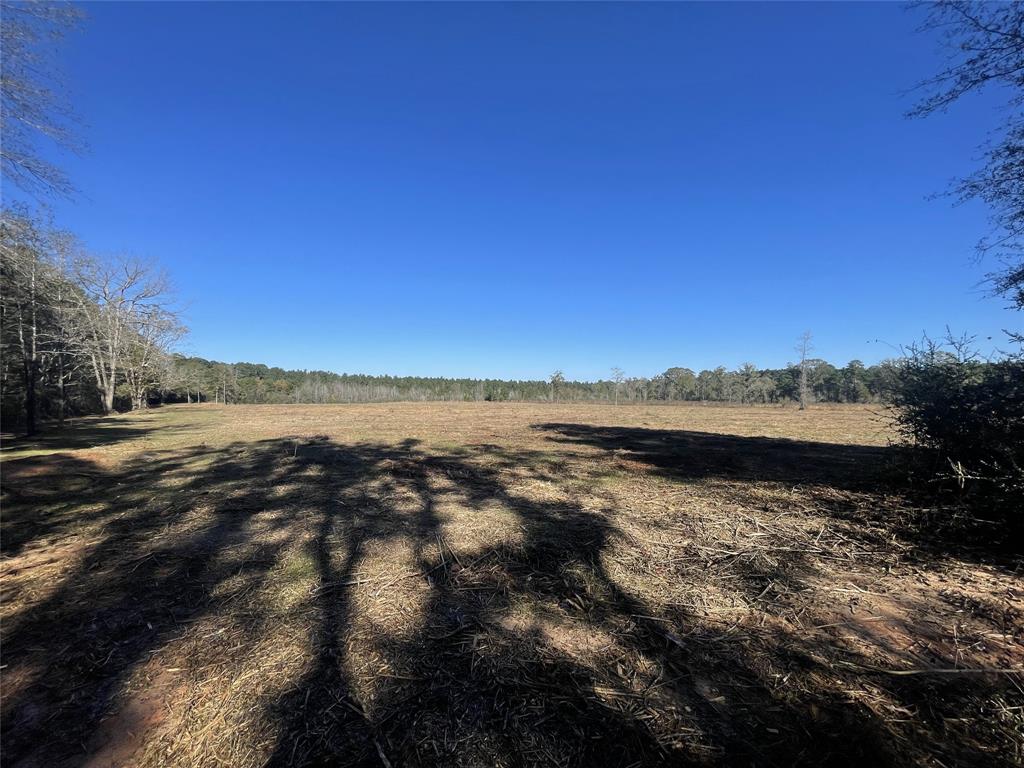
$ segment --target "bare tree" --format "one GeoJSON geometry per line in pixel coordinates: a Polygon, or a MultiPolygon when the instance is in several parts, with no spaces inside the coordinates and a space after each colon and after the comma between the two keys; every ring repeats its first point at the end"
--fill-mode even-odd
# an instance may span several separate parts
{"type": "MultiPolygon", "coordinates": [[[[217,394],[218,388],[220,393],[220,402],[228,405],[229,397],[234,398],[237,394],[237,377],[235,366],[231,364],[216,364],[214,371],[214,380],[215,402],[217,402],[217,394]]],[[[317,375],[313,381],[313,402],[323,403],[327,401],[327,394],[326,385],[317,375]]]]}
{"type": "Polygon", "coordinates": [[[203,386],[203,371],[192,361],[183,359],[179,357],[172,357],[169,363],[169,371],[167,375],[171,388],[184,388],[187,402],[191,404],[194,391],[197,403],[201,402],[203,386]]]}
{"type": "Polygon", "coordinates": [[[111,413],[113,407],[117,383],[124,370],[125,358],[130,351],[140,330],[146,333],[149,327],[164,324],[168,312],[169,285],[165,275],[132,258],[103,261],[80,255],[73,266],[75,280],[81,289],[77,296],[77,317],[81,347],[90,362],[101,397],[104,413],[111,413]]]}
{"type": "Polygon", "coordinates": [[[81,368],[81,358],[75,350],[74,302],[75,288],[67,278],[69,261],[78,246],[75,237],[65,232],[52,233],[53,263],[57,278],[54,283],[53,302],[53,325],[49,332],[55,366],[54,377],[57,385],[58,421],[60,425],[64,424],[68,412],[69,388],[81,368]]]}
{"type": "Polygon", "coordinates": [[[38,386],[45,377],[56,389],[56,414],[60,423],[65,420],[68,402],[68,390],[81,368],[81,357],[76,346],[75,319],[76,289],[69,278],[67,267],[69,258],[77,246],[73,237],[67,233],[54,230],[45,222],[22,208],[4,210],[0,219],[0,247],[2,282],[0,293],[1,338],[5,359],[20,358],[25,400],[25,427],[30,434],[36,430],[38,411],[38,386]]]}
{"type": "Polygon", "coordinates": [[[616,406],[618,404],[620,388],[625,378],[624,371],[618,367],[614,367],[611,369],[613,381],[615,382],[614,395],[614,402],[616,406]]]}
{"type": "Polygon", "coordinates": [[[556,370],[550,375],[549,379],[551,390],[551,397],[552,401],[557,401],[558,389],[565,380],[563,372],[560,370],[556,370]]]}
{"type": "Polygon", "coordinates": [[[0,273],[3,285],[0,313],[4,356],[16,354],[21,364],[22,383],[25,391],[25,427],[27,435],[35,434],[37,426],[37,397],[42,339],[41,329],[47,324],[44,315],[48,312],[50,303],[46,292],[51,283],[48,265],[44,262],[45,236],[28,216],[4,210],[0,225],[0,273]]]}
{"type": "Polygon", "coordinates": [[[996,88],[1006,95],[1005,117],[1002,125],[981,149],[984,164],[978,170],[954,183],[952,194],[961,200],[979,199],[989,207],[993,231],[978,242],[978,255],[993,253],[1003,264],[1003,268],[989,275],[996,293],[1010,298],[1018,310],[1024,308],[1024,170],[1024,4],[1017,2],[986,2],[979,0],[946,0],[942,2],[915,4],[927,13],[921,30],[938,33],[950,52],[949,62],[945,69],[917,86],[924,96],[908,114],[913,117],[923,117],[944,111],[963,96],[987,88],[996,88]]]}
{"type": "Polygon", "coordinates": [[[128,387],[133,409],[147,408],[149,392],[159,388],[166,377],[167,360],[174,344],[184,336],[185,330],[174,313],[162,306],[149,304],[137,308],[129,316],[129,332],[125,338],[123,359],[124,379],[128,387]]]}
{"type": "Polygon", "coordinates": [[[0,129],[4,137],[0,147],[0,164],[4,176],[25,191],[36,195],[69,194],[73,188],[65,173],[40,155],[37,148],[37,139],[44,138],[64,149],[77,151],[80,147],[70,127],[74,121],[64,97],[54,60],[56,45],[64,35],[79,25],[82,13],[68,3],[46,2],[12,2],[5,0],[0,5],[0,129]]]}
{"type": "Polygon", "coordinates": [[[813,351],[812,338],[810,331],[805,331],[799,339],[795,349],[799,356],[799,409],[804,411],[807,407],[809,390],[808,381],[808,367],[809,353],[813,351]]]}

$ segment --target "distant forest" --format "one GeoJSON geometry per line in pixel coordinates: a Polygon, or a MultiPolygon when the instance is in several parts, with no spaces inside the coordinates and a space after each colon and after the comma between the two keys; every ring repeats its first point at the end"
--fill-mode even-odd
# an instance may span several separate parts
{"type": "Polygon", "coordinates": [[[899,373],[898,363],[888,362],[868,367],[855,360],[840,368],[809,355],[810,335],[803,335],[796,362],[781,369],[759,369],[751,363],[731,372],[723,367],[698,372],[678,366],[652,377],[631,377],[614,368],[608,380],[588,382],[568,380],[557,370],[546,380],[507,380],[377,376],[285,369],[252,363],[222,363],[175,353],[187,331],[174,307],[169,281],[158,266],[127,257],[99,258],[87,252],[72,234],[55,229],[23,208],[0,210],[0,402],[4,427],[34,432],[39,420],[63,421],[68,416],[144,408],[166,402],[281,403],[330,403],[400,401],[492,401],[629,402],[705,401],[743,403],[869,402],[885,399],[899,373]]]}
{"type": "MultiPolygon", "coordinates": [[[[723,367],[697,372],[685,367],[673,367],[654,377],[618,377],[593,382],[565,380],[558,371],[547,380],[525,380],[376,376],[319,371],[291,370],[250,363],[225,364],[195,357],[174,357],[170,379],[163,390],[152,395],[171,402],[211,401],[233,403],[334,403],[396,401],[586,401],[607,402],[708,401],[750,404],[795,402],[799,400],[800,364],[778,369],[759,369],[750,363],[731,371],[723,367]]],[[[818,358],[805,361],[811,401],[837,403],[875,402],[884,398],[897,373],[892,362],[867,367],[857,359],[840,368],[818,358]]]]}

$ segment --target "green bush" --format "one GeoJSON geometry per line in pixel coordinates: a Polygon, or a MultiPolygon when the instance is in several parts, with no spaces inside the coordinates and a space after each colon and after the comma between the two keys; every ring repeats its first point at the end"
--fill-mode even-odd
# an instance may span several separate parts
{"type": "Polygon", "coordinates": [[[897,428],[906,443],[917,448],[916,455],[924,460],[926,479],[942,488],[956,490],[973,506],[980,517],[990,520],[1003,519],[1017,527],[1024,521],[1024,359],[1018,354],[994,361],[984,360],[971,350],[969,340],[950,340],[941,344],[929,340],[911,349],[897,365],[897,375],[890,395],[897,428]]]}

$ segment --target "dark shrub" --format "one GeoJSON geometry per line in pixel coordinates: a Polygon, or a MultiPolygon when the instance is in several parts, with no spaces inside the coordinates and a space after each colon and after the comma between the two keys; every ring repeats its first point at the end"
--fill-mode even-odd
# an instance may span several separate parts
{"type": "Polygon", "coordinates": [[[907,443],[918,448],[917,457],[923,460],[926,480],[962,493],[980,517],[990,520],[1003,520],[1016,529],[1024,522],[1024,357],[1014,355],[995,361],[983,360],[971,350],[968,342],[950,340],[942,345],[928,340],[913,349],[897,364],[897,375],[890,395],[897,428],[907,443]]]}

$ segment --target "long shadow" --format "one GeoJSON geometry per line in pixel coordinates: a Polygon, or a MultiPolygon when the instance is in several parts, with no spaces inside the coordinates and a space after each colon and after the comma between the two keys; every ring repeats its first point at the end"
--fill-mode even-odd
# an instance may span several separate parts
{"type": "MultiPolygon", "coordinates": [[[[319,439],[296,441],[271,440],[158,454],[103,475],[79,501],[94,524],[82,554],[45,595],[29,596],[2,628],[7,681],[2,726],[5,762],[44,765],[81,762],[96,750],[101,721],[121,707],[131,676],[195,625],[244,619],[258,637],[276,606],[245,599],[267,585],[289,546],[303,546],[313,565],[314,588],[301,609],[308,664],[261,713],[272,735],[257,764],[277,766],[376,765],[685,765],[901,764],[908,758],[882,718],[845,700],[840,677],[831,689],[797,693],[778,682],[785,674],[831,674],[819,663],[820,646],[769,627],[754,640],[716,629],[705,618],[679,606],[654,604],[620,586],[606,564],[624,546],[614,505],[594,509],[574,498],[537,498],[509,467],[546,482],[559,475],[535,457],[485,446],[461,453],[431,451],[416,443],[340,445],[319,439]],[[416,569],[368,588],[384,604],[405,594],[395,585],[410,584],[423,596],[421,611],[397,632],[357,633],[357,615],[368,608],[361,573],[385,546],[409,545],[416,569]],[[513,541],[497,539],[471,556],[456,557],[444,536],[458,535],[442,508],[472,516],[497,506],[511,515],[520,534],[513,541]],[[353,648],[362,642],[388,663],[389,674],[355,680],[353,648]]],[[[811,443],[782,447],[783,458],[747,456],[737,465],[719,454],[729,443],[691,433],[681,438],[651,430],[612,431],[561,424],[562,439],[626,450],[674,477],[785,478],[786,482],[824,482],[822,462],[859,460],[860,452],[831,454],[811,443]],[[701,462],[680,471],[671,461],[701,462]]],[[[21,519],[39,507],[38,500],[19,498],[13,504],[21,519]]],[[[906,699],[920,702],[929,692],[908,681],[906,699]]],[[[926,737],[940,732],[943,712],[922,726],[926,737]]],[[[243,661],[255,643],[240,641],[229,653],[243,661]]],[[[986,756],[964,749],[958,762],[984,764],[986,756]]]]}
{"type": "Polygon", "coordinates": [[[723,487],[719,494],[745,502],[755,484],[773,484],[777,487],[798,486],[826,491],[826,498],[815,498],[817,508],[845,524],[844,533],[856,538],[878,543],[879,537],[895,534],[913,546],[912,556],[925,561],[951,556],[1016,572],[1020,567],[1024,540],[994,529],[990,523],[965,514],[955,502],[943,502],[928,489],[908,485],[898,469],[905,459],[897,448],[827,443],[764,437],[750,437],[681,430],[667,430],[568,423],[539,423],[530,426],[558,445],[595,447],[617,458],[638,463],[669,480],[681,482],[721,481],[734,487],[731,491],[723,487]],[[881,505],[875,503],[880,492],[888,494],[892,503],[881,505]],[[873,498],[869,505],[849,494],[862,494],[873,498]],[[851,493],[835,495],[836,490],[851,493]]]}
{"type": "Polygon", "coordinates": [[[0,455],[28,451],[63,451],[94,448],[139,438],[151,433],[156,426],[139,426],[136,422],[129,421],[130,417],[91,417],[80,419],[61,428],[55,428],[51,425],[41,434],[29,437],[9,435],[4,437],[0,455]]]}
{"type": "MultiPolygon", "coordinates": [[[[579,663],[567,650],[547,647],[530,627],[509,627],[506,620],[515,605],[530,604],[539,621],[560,615],[568,604],[585,615],[574,617],[589,632],[600,631],[620,637],[623,650],[658,667],[666,679],[658,693],[672,710],[684,710],[705,727],[720,760],[743,765],[754,759],[789,765],[797,753],[786,739],[765,739],[744,726],[744,713],[754,709],[761,717],[757,726],[790,733],[797,712],[731,653],[718,653],[697,647],[696,655],[669,642],[651,606],[619,589],[600,563],[609,542],[613,513],[587,511],[572,504],[539,502],[512,490],[494,470],[448,456],[429,455],[408,447],[387,453],[389,483],[385,495],[404,485],[420,499],[413,526],[419,567],[430,576],[431,591],[420,629],[412,640],[396,643],[380,638],[381,649],[401,672],[402,683],[387,683],[374,708],[376,742],[398,764],[460,765],[493,763],[603,765],[700,763],[700,753],[666,745],[645,725],[642,709],[623,710],[602,701],[602,692],[641,699],[609,671],[579,663]],[[424,551],[443,531],[436,512],[438,478],[457,476],[462,500],[472,510],[497,502],[516,513],[525,532],[521,544],[494,546],[481,566],[445,566],[443,551],[429,558],[424,551]],[[744,706],[732,712],[707,691],[736,685],[746,687],[744,706]],[[479,650],[478,638],[486,637],[487,652],[479,650]],[[580,605],[581,595],[589,595],[587,606],[580,605]]],[[[827,716],[814,721],[802,716],[801,747],[809,762],[821,760],[834,764],[885,763],[889,756],[871,719],[844,718],[840,725],[827,716]]],[[[320,765],[344,753],[339,740],[317,740],[318,748],[297,761],[287,739],[278,747],[273,764],[320,765]]],[[[325,699],[323,681],[337,681],[337,674],[319,665],[291,698],[293,702],[325,699]]],[[[678,611],[672,625],[694,625],[698,620],[678,611]]],[[[370,536],[387,535],[374,522],[370,536]]]]}
{"type": "Polygon", "coordinates": [[[889,454],[888,448],[826,443],[779,438],[735,436],[686,430],[672,430],[565,423],[532,424],[533,429],[551,433],[550,441],[566,444],[583,444],[620,454],[653,467],[666,477],[677,480],[695,480],[715,478],[743,481],[772,481],[790,484],[826,485],[851,490],[866,490],[877,480],[879,466],[889,454]]]}
{"type": "MultiPolygon", "coordinates": [[[[5,505],[0,538],[0,553],[6,556],[16,555],[29,544],[64,534],[79,522],[77,512],[79,503],[101,497],[111,480],[110,474],[95,461],[75,455],[73,451],[93,449],[145,437],[159,427],[154,424],[141,425],[127,417],[87,417],[58,430],[29,438],[4,436],[0,450],[0,499],[5,505]]],[[[190,425],[159,426],[162,435],[186,430],[190,425]]]]}
{"type": "MultiPolygon", "coordinates": [[[[176,477],[176,472],[197,457],[209,458],[206,450],[198,449],[168,458],[130,464],[123,472],[107,475],[80,499],[93,522],[101,527],[98,543],[83,543],[83,555],[54,591],[4,623],[4,654],[19,693],[5,696],[3,711],[5,751],[10,759],[24,752],[41,764],[53,764],[78,752],[109,708],[126,677],[148,652],[163,647],[188,623],[215,612],[224,598],[214,598],[215,589],[240,571],[237,564],[223,557],[234,546],[245,544],[250,515],[265,506],[268,489],[285,480],[290,468],[265,453],[244,464],[231,454],[214,455],[211,467],[199,476],[176,477]],[[186,526],[178,525],[197,496],[207,497],[209,512],[186,526]],[[59,718],[65,738],[51,739],[52,718],[59,718]]],[[[262,578],[285,540],[251,564],[244,563],[247,586],[262,578]]]]}
{"type": "Polygon", "coordinates": [[[351,588],[368,542],[393,536],[400,524],[387,506],[368,496],[360,486],[378,474],[378,466],[392,457],[389,451],[364,446],[352,452],[318,439],[302,445],[301,463],[325,469],[318,489],[316,533],[307,545],[315,564],[319,587],[314,598],[318,618],[310,639],[313,659],[308,672],[289,693],[272,706],[271,718],[279,724],[279,735],[266,766],[380,765],[372,729],[345,669],[345,639],[352,621],[353,601],[351,588]],[[351,514],[353,500],[359,504],[360,515],[351,514]]]}
{"type": "Polygon", "coordinates": [[[0,518],[0,552],[5,556],[15,556],[31,543],[57,539],[78,523],[79,503],[93,495],[96,485],[103,485],[108,481],[107,474],[96,462],[66,454],[42,456],[3,462],[0,500],[4,504],[3,514],[0,518]]]}
{"type": "MultiPolygon", "coordinates": [[[[415,720],[412,733],[398,711],[385,712],[389,743],[398,744],[401,764],[488,764],[514,754],[522,764],[613,765],[703,763],[705,755],[685,744],[668,744],[648,726],[650,681],[644,694],[624,686],[608,658],[603,665],[584,664],[565,647],[551,646],[537,626],[569,620],[586,633],[617,637],[621,658],[656,668],[661,678],[657,693],[667,719],[685,711],[678,725],[701,723],[719,761],[747,765],[752,761],[789,765],[802,747],[810,761],[843,764],[885,763],[888,757],[872,718],[846,718],[841,729],[826,718],[803,728],[800,745],[752,732],[748,710],[759,712],[758,726],[791,733],[793,721],[809,722],[804,713],[773,693],[763,679],[734,654],[701,647],[685,648],[668,639],[665,625],[690,628],[701,621],[681,610],[661,620],[652,606],[619,588],[602,563],[614,532],[614,509],[596,513],[572,504],[539,502],[510,488],[492,471],[462,464],[461,485],[471,507],[497,501],[518,514],[524,533],[522,543],[493,547],[483,568],[443,569],[436,578],[423,630],[414,641],[392,652],[419,683],[405,684],[389,697],[407,708],[410,701],[429,715],[415,720]],[[732,711],[707,692],[717,687],[745,687],[743,706],[732,711]],[[515,606],[530,605],[534,625],[510,626],[507,620],[515,606]],[[476,639],[487,637],[486,650],[480,650],[476,639]],[[423,755],[422,744],[430,744],[435,751],[423,755]],[[451,734],[439,745],[436,733],[451,734]]],[[[422,492],[424,510],[431,508],[426,475],[440,467],[419,459],[411,483],[422,492]]],[[[422,532],[437,531],[434,519],[422,532]]]]}

